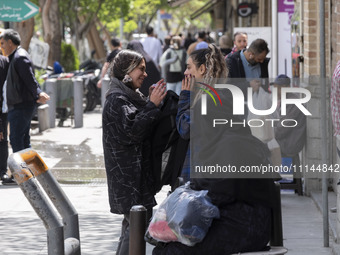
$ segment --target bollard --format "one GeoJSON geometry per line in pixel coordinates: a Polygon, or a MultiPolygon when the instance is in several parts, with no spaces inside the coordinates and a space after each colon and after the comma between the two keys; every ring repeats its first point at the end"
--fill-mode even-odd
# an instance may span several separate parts
{"type": "Polygon", "coordinates": [[[39,106],[37,111],[38,113],[39,131],[40,133],[50,128],[49,108],[49,106],[48,104],[44,104],[39,106]]]}
{"type": "Polygon", "coordinates": [[[106,94],[109,89],[110,80],[105,74],[105,76],[102,81],[101,96],[101,103],[102,111],[103,111],[106,98],[106,94]]]}
{"type": "Polygon", "coordinates": [[[283,246],[283,236],[282,221],[281,200],[281,191],[280,184],[279,182],[275,182],[275,192],[274,196],[275,206],[276,209],[272,211],[272,227],[270,245],[273,246],[283,246]]]}
{"type": "Polygon", "coordinates": [[[144,236],[146,231],[147,221],[147,211],[145,207],[141,205],[136,205],[131,208],[130,213],[130,222],[129,251],[129,255],[145,255],[146,251],[146,244],[144,240],[144,236]]]}
{"type": "Polygon", "coordinates": [[[48,255],[80,255],[80,243],[78,214],[66,196],[56,180],[50,172],[48,168],[37,152],[31,149],[25,149],[11,155],[8,160],[8,165],[16,181],[38,215],[42,220],[47,230],[48,250],[48,255]],[[37,179],[40,184],[62,217],[63,225],[60,221],[58,216],[37,183],[37,179]]]}
{"type": "Polygon", "coordinates": [[[57,90],[56,79],[47,79],[46,82],[46,93],[50,96],[50,100],[46,102],[49,106],[49,123],[50,128],[54,128],[55,126],[56,115],[57,97],[57,90]]]}
{"type": "Polygon", "coordinates": [[[63,226],[54,210],[44,194],[39,187],[37,181],[29,170],[26,166],[26,163],[22,159],[19,153],[14,153],[9,157],[8,161],[8,165],[17,183],[21,189],[35,211],[40,218],[42,220],[47,231],[48,253],[50,255],[64,255],[64,241],[63,226]]]}
{"type": "Polygon", "coordinates": [[[74,89],[74,118],[75,128],[78,128],[83,127],[83,95],[84,91],[83,79],[78,77],[78,78],[73,79],[74,89]]]}

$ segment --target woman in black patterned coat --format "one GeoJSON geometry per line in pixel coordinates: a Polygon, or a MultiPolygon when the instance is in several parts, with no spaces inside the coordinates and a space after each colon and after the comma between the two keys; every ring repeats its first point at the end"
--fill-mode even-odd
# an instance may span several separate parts
{"type": "Polygon", "coordinates": [[[133,205],[143,205],[147,208],[150,218],[152,213],[152,208],[156,203],[154,196],[155,193],[151,171],[149,158],[150,152],[150,133],[152,125],[161,113],[158,107],[166,94],[165,89],[165,83],[161,79],[157,84],[152,91],[148,100],[138,91],[147,75],[145,71],[146,67],[144,56],[136,52],[128,50],[122,50],[115,58],[111,64],[110,83],[110,88],[107,93],[106,100],[103,112],[103,144],[108,186],[110,207],[112,213],[120,214],[124,214],[124,218],[122,224],[122,230],[116,254],[128,254],[129,240],[129,211],[133,205]]]}

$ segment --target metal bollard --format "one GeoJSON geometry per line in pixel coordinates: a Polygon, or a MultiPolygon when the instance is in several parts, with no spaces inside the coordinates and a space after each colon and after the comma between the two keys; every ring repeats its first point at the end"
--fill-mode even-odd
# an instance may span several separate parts
{"type": "Polygon", "coordinates": [[[17,183],[21,189],[35,211],[40,218],[42,220],[47,231],[48,253],[50,255],[64,255],[64,241],[63,226],[59,219],[59,218],[44,194],[39,187],[37,181],[29,170],[26,166],[26,163],[22,159],[19,153],[14,153],[9,157],[8,162],[9,167],[17,183]]]}
{"type": "Polygon", "coordinates": [[[11,171],[16,181],[38,215],[42,220],[47,230],[48,242],[48,255],[63,255],[65,254],[70,255],[80,255],[79,227],[78,214],[66,196],[56,180],[50,172],[48,168],[37,152],[31,149],[26,149],[13,154],[9,157],[8,164],[11,171]],[[60,221],[58,216],[37,183],[37,179],[62,217],[63,225],[60,221]],[[64,236],[66,240],[64,241],[64,236]]]}
{"type": "Polygon", "coordinates": [[[144,240],[144,236],[146,231],[147,221],[147,211],[145,207],[141,205],[136,205],[131,208],[130,213],[130,222],[129,251],[129,255],[145,255],[146,251],[146,244],[144,240]]]}
{"type": "Polygon", "coordinates": [[[109,86],[110,80],[106,75],[102,81],[101,96],[101,103],[102,111],[103,111],[106,98],[107,97],[105,97],[108,90],[109,90],[109,86]]]}
{"type": "Polygon", "coordinates": [[[54,128],[55,126],[56,115],[57,97],[57,90],[56,79],[47,79],[46,82],[46,93],[50,96],[50,100],[46,102],[49,106],[49,123],[50,128],[54,128]]]}
{"type": "Polygon", "coordinates": [[[49,111],[49,105],[47,104],[43,104],[45,105],[40,105],[37,110],[38,114],[39,130],[39,132],[43,132],[43,131],[48,129],[50,128],[49,111]]]}
{"type": "Polygon", "coordinates": [[[78,77],[78,78],[73,79],[74,89],[74,118],[75,128],[78,128],[83,127],[83,89],[84,91],[83,79],[78,77]]]}

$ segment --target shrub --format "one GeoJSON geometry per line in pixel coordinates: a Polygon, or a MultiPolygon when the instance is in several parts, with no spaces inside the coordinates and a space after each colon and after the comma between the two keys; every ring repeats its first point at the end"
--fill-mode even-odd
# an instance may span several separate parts
{"type": "Polygon", "coordinates": [[[79,58],[78,53],[76,49],[73,45],[62,42],[61,49],[62,53],[61,54],[61,59],[60,63],[63,67],[65,72],[67,72],[74,71],[79,69],[79,58]]]}

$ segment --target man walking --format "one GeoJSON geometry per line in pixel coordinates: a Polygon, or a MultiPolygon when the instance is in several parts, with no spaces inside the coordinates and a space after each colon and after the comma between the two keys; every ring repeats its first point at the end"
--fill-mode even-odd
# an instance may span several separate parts
{"type": "Polygon", "coordinates": [[[2,55],[0,55],[0,109],[0,178],[2,182],[2,184],[7,184],[14,183],[14,181],[7,174],[7,167],[8,151],[7,128],[7,108],[5,107],[6,103],[4,99],[4,94],[5,96],[4,90],[8,67],[9,65],[8,58],[2,55]]]}
{"type": "Polygon", "coordinates": [[[158,68],[159,68],[159,65],[160,59],[163,53],[162,45],[160,41],[160,40],[155,37],[153,27],[149,26],[146,29],[147,37],[142,39],[141,42],[145,51],[148,53],[155,63],[158,68]]]}
{"type": "Polygon", "coordinates": [[[29,134],[32,117],[38,103],[44,104],[50,98],[46,93],[42,91],[34,75],[33,66],[27,51],[20,46],[21,41],[20,34],[12,29],[6,29],[0,36],[0,44],[3,52],[9,59],[9,65],[7,77],[6,95],[8,111],[8,120],[10,124],[10,141],[13,152],[16,152],[30,147],[30,134],[29,134]]]}

